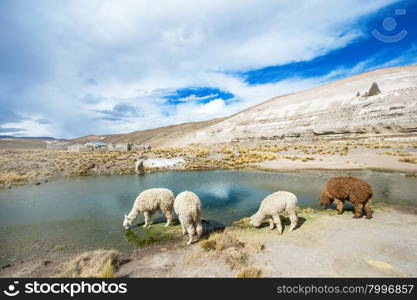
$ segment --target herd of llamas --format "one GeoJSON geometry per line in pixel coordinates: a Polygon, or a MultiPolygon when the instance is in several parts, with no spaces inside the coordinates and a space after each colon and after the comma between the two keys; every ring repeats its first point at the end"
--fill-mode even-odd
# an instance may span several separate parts
{"type": "MultiPolygon", "coordinates": [[[[132,223],[139,213],[143,213],[145,222],[144,227],[149,227],[152,223],[152,217],[155,212],[160,211],[164,214],[167,220],[166,226],[170,225],[174,217],[173,210],[177,214],[184,235],[188,234],[189,238],[187,244],[197,242],[203,234],[202,219],[202,208],[200,198],[194,193],[190,191],[186,191],[182,192],[175,197],[171,190],[164,188],[153,188],[141,192],[136,199],[130,213],[124,217],[123,227],[129,229],[132,225],[132,223]]],[[[350,177],[335,177],[327,181],[324,186],[320,198],[320,203],[323,208],[327,208],[330,204],[335,203],[338,214],[342,214],[344,209],[344,205],[346,201],[350,201],[353,205],[354,209],[354,214],[353,218],[360,218],[365,214],[366,219],[371,219],[373,212],[371,206],[372,186],[360,178],[350,177]]],[[[269,220],[269,225],[271,230],[276,227],[280,235],[283,231],[280,214],[284,212],[288,213],[291,224],[290,225],[289,231],[293,230],[298,226],[297,207],[297,197],[292,193],[285,191],[278,191],[268,196],[262,201],[258,210],[255,214],[250,217],[250,224],[255,227],[260,227],[264,222],[269,220]]]]}

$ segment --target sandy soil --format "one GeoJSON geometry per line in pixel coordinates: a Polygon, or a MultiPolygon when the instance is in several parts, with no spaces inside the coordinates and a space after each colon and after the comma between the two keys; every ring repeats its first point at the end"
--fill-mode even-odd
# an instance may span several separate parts
{"type": "Polygon", "coordinates": [[[388,208],[383,210],[378,210],[372,220],[355,220],[351,218],[352,213],[348,212],[341,216],[322,216],[311,222],[307,222],[297,230],[291,233],[280,236],[270,234],[265,232],[256,238],[261,238],[266,242],[265,251],[257,255],[255,265],[265,269],[270,277],[391,277],[417,277],[417,220],[416,215],[403,213],[388,208]]]}
{"type": "MultiPolygon", "coordinates": [[[[350,211],[346,211],[344,215],[340,216],[332,214],[321,213],[305,222],[296,230],[290,233],[286,231],[280,236],[276,230],[271,231],[267,228],[246,230],[238,229],[230,229],[238,233],[241,239],[245,241],[255,240],[263,242],[266,248],[261,252],[250,256],[249,265],[261,268],[267,277],[417,277],[417,216],[411,212],[404,213],[392,208],[377,209],[374,219],[369,221],[364,219],[354,220],[350,211]]],[[[236,271],[229,268],[219,256],[201,249],[198,243],[189,247],[176,247],[169,249],[162,247],[157,252],[143,256],[121,267],[116,276],[141,277],[236,277],[236,271]]]]}
{"type": "MultiPolygon", "coordinates": [[[[265,161],[257,164],[252,164],[255,166],[263,169],[280,170],[282,171],[287,170],[358,170],[366,169],[389,170],[393,170],[409,172],[417,172],[417,164],[413,163],[400,162],[396,156],[391,156],[382,154],[387,150],[378,150],[380,151],[370,150],[365,151],[361,150],[355,149],[350,151],[348,155],[344,156],[334,155],[308,155],[315,158],[313,160],[305,162],[288,160],[286,159],[278,159],[269,161],[265,161]]],[[[411,154],[412,157],[417,159],[417,151],[415,154],[411,154]]]]}

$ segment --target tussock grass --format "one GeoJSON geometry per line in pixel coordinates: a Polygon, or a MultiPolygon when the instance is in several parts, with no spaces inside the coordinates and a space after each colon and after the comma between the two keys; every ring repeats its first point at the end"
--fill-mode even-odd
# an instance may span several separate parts
{"type": "Polygon", "coordinates": [[[200,242],[200,246],[207,251],[215,251],[217,255],[222,256],[229,268],[237,270],[243,268],[247,263],[250,254],[256,252],[262,251],[264,247],[263,243],[255,241],[246,243],[240,240],[236,234],[237,233],[231,232],[226,231],[224,232],[217,232],[211,234],[208,240],[202,241],[200,242]]]}
{"type": "Polygon", "coordinates": [[[262,269],[254,267],[246,267],[248,268],[241,269],[237,272],[236,277],[239,278],[260,278],[264,277],[264,272],[262,269]]]}
{"type": "Polygon", "coordinates": [[[115,273],[115,267],[111,259],[108,259],[108,260],[104,265],[100,272],[100,278],[113,278],[115,273]]]}
{"type": "Polygon", "coordinates": [[[219,251],[227,249],[232,247],[235,248],[240,248],[244,246],[244,243],[240,241],[235,233],[227,232],[216,232],[212,233],[208,239],[200,243],[201,247],[207,251],[212,250],[219,251]]]}
{"type": "Polygon", "coordinates": [[[263,242],[256,240],[247,243],[247,247],[255,253],[259,253],[263,251],[264,247],[265,247],[263,242]]]}
{"type": "Polygon", "coordinates": [[[233,222],[233,226],[244,229],[248,229],[253,228],[250,224],[250,218],[248,217],[246,217],[239,220],[233,222]]]}
{"type": "Polygon", "coordinates": [[[115,272],[115,264],[119,256],[119,252],[115,250],[108,250],[100,249],[95,251],[85,252],[79,255],[62,266],[62,271],[59,275],[59,277],[63,277],[72,278],[76,277],[89,278],[89,277],[96,278],[100,278],[104,276],[106,278],[113,277],[115,272]]]}
{"type": "Polygon", "coordinates": [[[417,159],[408,157],[403,157],[398,159],[399,162],[403,162],[417,164],[417,159]]]}
{"type": "Polygon", "coordinates": [[[227,249],[226,249],[223,254],[225,261],[229,266],[232,269],[238,269],[240,268],[246,263],[248,255],[247,253],[236,248],[232,247],[227,249]]]}
{"type": "Polygon", "coordinates": [[[216,242],[213,240],[208,239],[206,240],[200,241],[200,244],[201,248],[202,248],[207,251],[214,250],[216,249],[216,242]]]}

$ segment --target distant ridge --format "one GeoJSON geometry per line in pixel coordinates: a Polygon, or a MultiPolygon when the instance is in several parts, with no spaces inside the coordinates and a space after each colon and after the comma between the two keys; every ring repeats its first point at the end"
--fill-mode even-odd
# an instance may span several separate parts
{"type": "Polygon", "coordinates": [[[0,135],[0,139],[8,138],[9,139],[20,139],[37,140],[56,140],[56,138],[52,137],[21,137],[9,135],[0,135]]]}

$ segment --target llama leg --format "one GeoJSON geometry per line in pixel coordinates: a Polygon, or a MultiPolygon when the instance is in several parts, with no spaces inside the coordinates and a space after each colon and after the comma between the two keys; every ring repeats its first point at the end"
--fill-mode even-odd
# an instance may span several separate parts
{"type": "Polygon", "coordinates": [[[143,227],[147,227],[151,225],[152,223],[152,215],[154,214],[149,211],[145,211],[144,213],[145,225],[144,223],[143,227]]]}
{"type": "Polygon", "coordinates": [[[273,230],[275,226],[274,221],[271,217],[269,220],[269,229],[272,230],[273,230]]]}
{"type": "Polygon", "coordinates": [[[196,225],[196,229],[198,237],[199,239],[202,236],[203,232],[203,228],[202,223],[200,218],[198,221],[197,219],[196,225]]]}
{"type": "Polygon", "coordinates": [[[338,215],[339,215],[343,214],[344,208],[344,202],[336,198],[335,197],[334,202],[335,202],[338,215]]]}
{"type": "Polygon", "coordinates": [[[280,234],[282,234],[283,230],[280,216],[278,215],[274,215],[273,217],[272,215],[275,224],[276,224],[277,229],[280,234]]]}
{"type": "Polygon", "coordinates": [[[354,208],[355,212],[353,218],[361,218],[363,214],[363,203],[359,202],[357,202],[354,204],[354,208]]]}
{"type": "Polygon", "coordinates": [[[173,218],[173,214],[172,210],[169,210],[164,213],[166,217],[167,221],[167,224],[166,222],[165,227],[169,226],[172,222],[173,218]]]}
{"type": "Polygon", "coordinates": [[[293,231],[296,228],[298,224],[298,218],[296,212],[294,211],[295,212],[290,212],[289,217],[289,218],[291,222],[290,229],[289,227],[289,232],[293,231]]]}
{"type": "Polygon", "coordinates": [[[187,243],[189,246],[192,242],[196,241],[194,239],[194,237],[196,233],[196,231],[193,225],[194,224],[187,224],[187,229],[189,237],[189,241],[187,243]]]}
{"type": "Polygon", "coordinates": [[[365,205],[364,208],[366,215],[365,219],[371,219],[372,217],[373,209],[372,211],[371,204],[371,200],[368,200],[365,205]]]}
{"type": "Polygon", "coordinates": [[[182,232],[184,236],[185,235],[187,234],[187,230],[183,219],[182,220],[181,216],[179,216],[180,223],[182,228],[182,232]]]}

